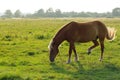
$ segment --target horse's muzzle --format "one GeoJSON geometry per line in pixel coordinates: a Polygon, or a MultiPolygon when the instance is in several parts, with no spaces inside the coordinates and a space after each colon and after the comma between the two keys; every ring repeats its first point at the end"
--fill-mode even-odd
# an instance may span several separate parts
{"type": "Polygon", "coordinates": [[[50,62],[54,62],[54,59],[50,59],[50,62]]]}

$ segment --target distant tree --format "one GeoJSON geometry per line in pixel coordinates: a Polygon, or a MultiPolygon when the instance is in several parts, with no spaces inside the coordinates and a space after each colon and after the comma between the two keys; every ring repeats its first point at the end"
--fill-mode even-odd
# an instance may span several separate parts
{"type": "Polygon", "coordinates": [[[14,17],[18,18],[23,16],[22,15],[22,14],[20,10],[16,10],[15,14],[14,12],[14,17]]]}
{"type": "Polygon", "coordinates": [[[11,10],[6,10],[4,14],[0,16],[2,18],[10,18],[14,17],[18,18],[16,17],[30,18],[37,18],[44,17],[42,18],[47,17],[57,17],[55,18],[59,17],[57,18],[62,17],[69,17],[67,18],[72,17],[105,17],[109,18],[116,17],[120,17],[120,8],[115,8],[111,11],[113,12],[100,13],[94,12],[73,12],[75,11],[67,12],[63,12],[59,9],[56,9],[54,12],[53,8],[48,8],[45,12],[44,9],[40,9],[34,13],[32,15],[31,13],[27,14],[22,14],[20,10],[16,10],[14,14],[12,14],[11,10]]]}
{"type": "Polygon", "coordinates": [[[12,18],[13,16],[12,12],[10,11],[12,10],[6,10],[3,16],[3,17],[8,18],[12,18]]]}
{"type": "Polygon", "coordinates": [[[55,15],[53,9],[54,8],[48,8],[50,9],[46,10],[46,17],[55,17],[55,15]]]}
{"type": "Polygon", "coordinates": [[[79,12],[79,17],[90,17],[90,15],[89,14],[85,12],[81,12],[80,14],[79,12]]]}
{"type": "Polygon", "coordinates": [[[29,14],[31,13],[27,14],[23,17],[28,18],[34,18],[34,14],[29,14]]]}
{"type": "Polygon", "coordinates": [[[115,17],[120,17],[120,8],[114,8],[112,11],[112,15],[115,17]]]}
{"type": "Polygon", "coordinates": [[[43,9],[41,9],[36,12],[34,14],[35,17],[44,17],[45,13],[43,9]]]}
{"type": "Polygon", "coordinates": [[[71,12],[69,12],[69,16],[72,17],[79,17],[78,13],[73,11],[71,12]]]}
{"type": "Polygon", "coordinates": [[[108,13],[104,13],[106,14],[105,17],[110,18],[112,18],[113,17],[111,12],[106,12],[108,13]]]}
{"type": "Polygon", "coordinates": [[[53,8],[49,8],[46,12],[47,13],[53,13],[53,11],[54,13],[53,8]]]}
{"type": "Polygon", "coordinates": [[[58,17],[62,17],[62,13],[60,9],[56,9],[55,12],[55,16],[58,17]]]}

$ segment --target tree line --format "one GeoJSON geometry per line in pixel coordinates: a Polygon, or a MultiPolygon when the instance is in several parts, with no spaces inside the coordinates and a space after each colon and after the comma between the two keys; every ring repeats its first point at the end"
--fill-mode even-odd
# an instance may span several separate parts
{"type": "Polygon", "coordinates": [[[3,15],[0,16],[2,18],[46,18],[50,17],[51,18],[55,18],[68,17],[68,18],[71,17],[105,17],[109,18],[116,17],[120,17],[120,8],[115,8],[111,11],[113,12],[100,13],[94,12],[73,12],[75,11],[67,12],[63,12],[59,9],[56,9],[54,12],[53,8],[50,8],[45,11],[44,9],[38,9],[40,10],[36,11],[32,14],[31,13],[29,14],[23,14],[20,10],[16,10],[13,14],[11,10],[6,10],[3,15]]]}

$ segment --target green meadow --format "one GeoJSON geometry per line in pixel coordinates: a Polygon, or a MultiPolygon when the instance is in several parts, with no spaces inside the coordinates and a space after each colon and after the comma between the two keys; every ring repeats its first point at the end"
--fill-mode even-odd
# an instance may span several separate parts
{"type": "Polygon", "coordinates": [[[40,19],[0,19],[0,80],[120,80],[120,19],[118,18],[71,18],[65,19],[67,18],[59,18],[61,19],[54,18],[51,19],[47,18],[45,18],[40,19]],[[70,64],[66,64],[66,62],[68,58],[68,52],[69,44],[65,41],[63,42],[59,48],[60,51],[54,63],[49,62],[49,51],[48,46],[50,41],[58,30],[64,25],[71,21],[85,22],[89,21],[93,21],[94,20],[99,20],[103,22],[106,26],[115,27],[117,31],[116,36],[116,40],[112,41],[105,40],[105,49],[103,62],[99,62],[100,52],[100,47],[95,48],[90,55],[87,54],[87,50],[92,44],[93,46],[92,42],[84,43],[75,43],[77,52],[79,57],[79,62],[75,62],[74,59],[74,54],[72,54],[72,61],[70,64]]]}

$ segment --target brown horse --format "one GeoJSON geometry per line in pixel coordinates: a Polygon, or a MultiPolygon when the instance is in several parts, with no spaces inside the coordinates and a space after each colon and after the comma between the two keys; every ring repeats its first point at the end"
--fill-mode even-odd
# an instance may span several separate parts
{"type": "Polygon", "coordinates": [[[66,40],[67,41],[68,41],[70,45],[69,48],[69,55],[68,62],[66,63],[70,63],[72,50],[74,51],[75,56],[75,60],[78,61],[78,59],[74,43],[77,42],[85,43],[86,42],[92,41],[95,44],[89,48],[88,49],[88,54],[90,54],[92,49],[99,45],[100,42],[101,49],[101,53],[100,62],[103,58],[104,46],[104,41],[106,37],[109,40],[113,40],[115,36],[116,31],[115,30],[114,28],[109,28],[105,26],[106,25],[99,21],[88,22],[86,23],[80,23],[72,21],[72,22],[69,23],[61,28],[56,34],[52,40],[49,45],[50,52],[50,56],[49,57],[51,62],[53,62],[55,58],[59,51],[59,49],[58,48],[61,43],[66,40]],[[99,39],[99,42],[96,40],[99,39]]]}

